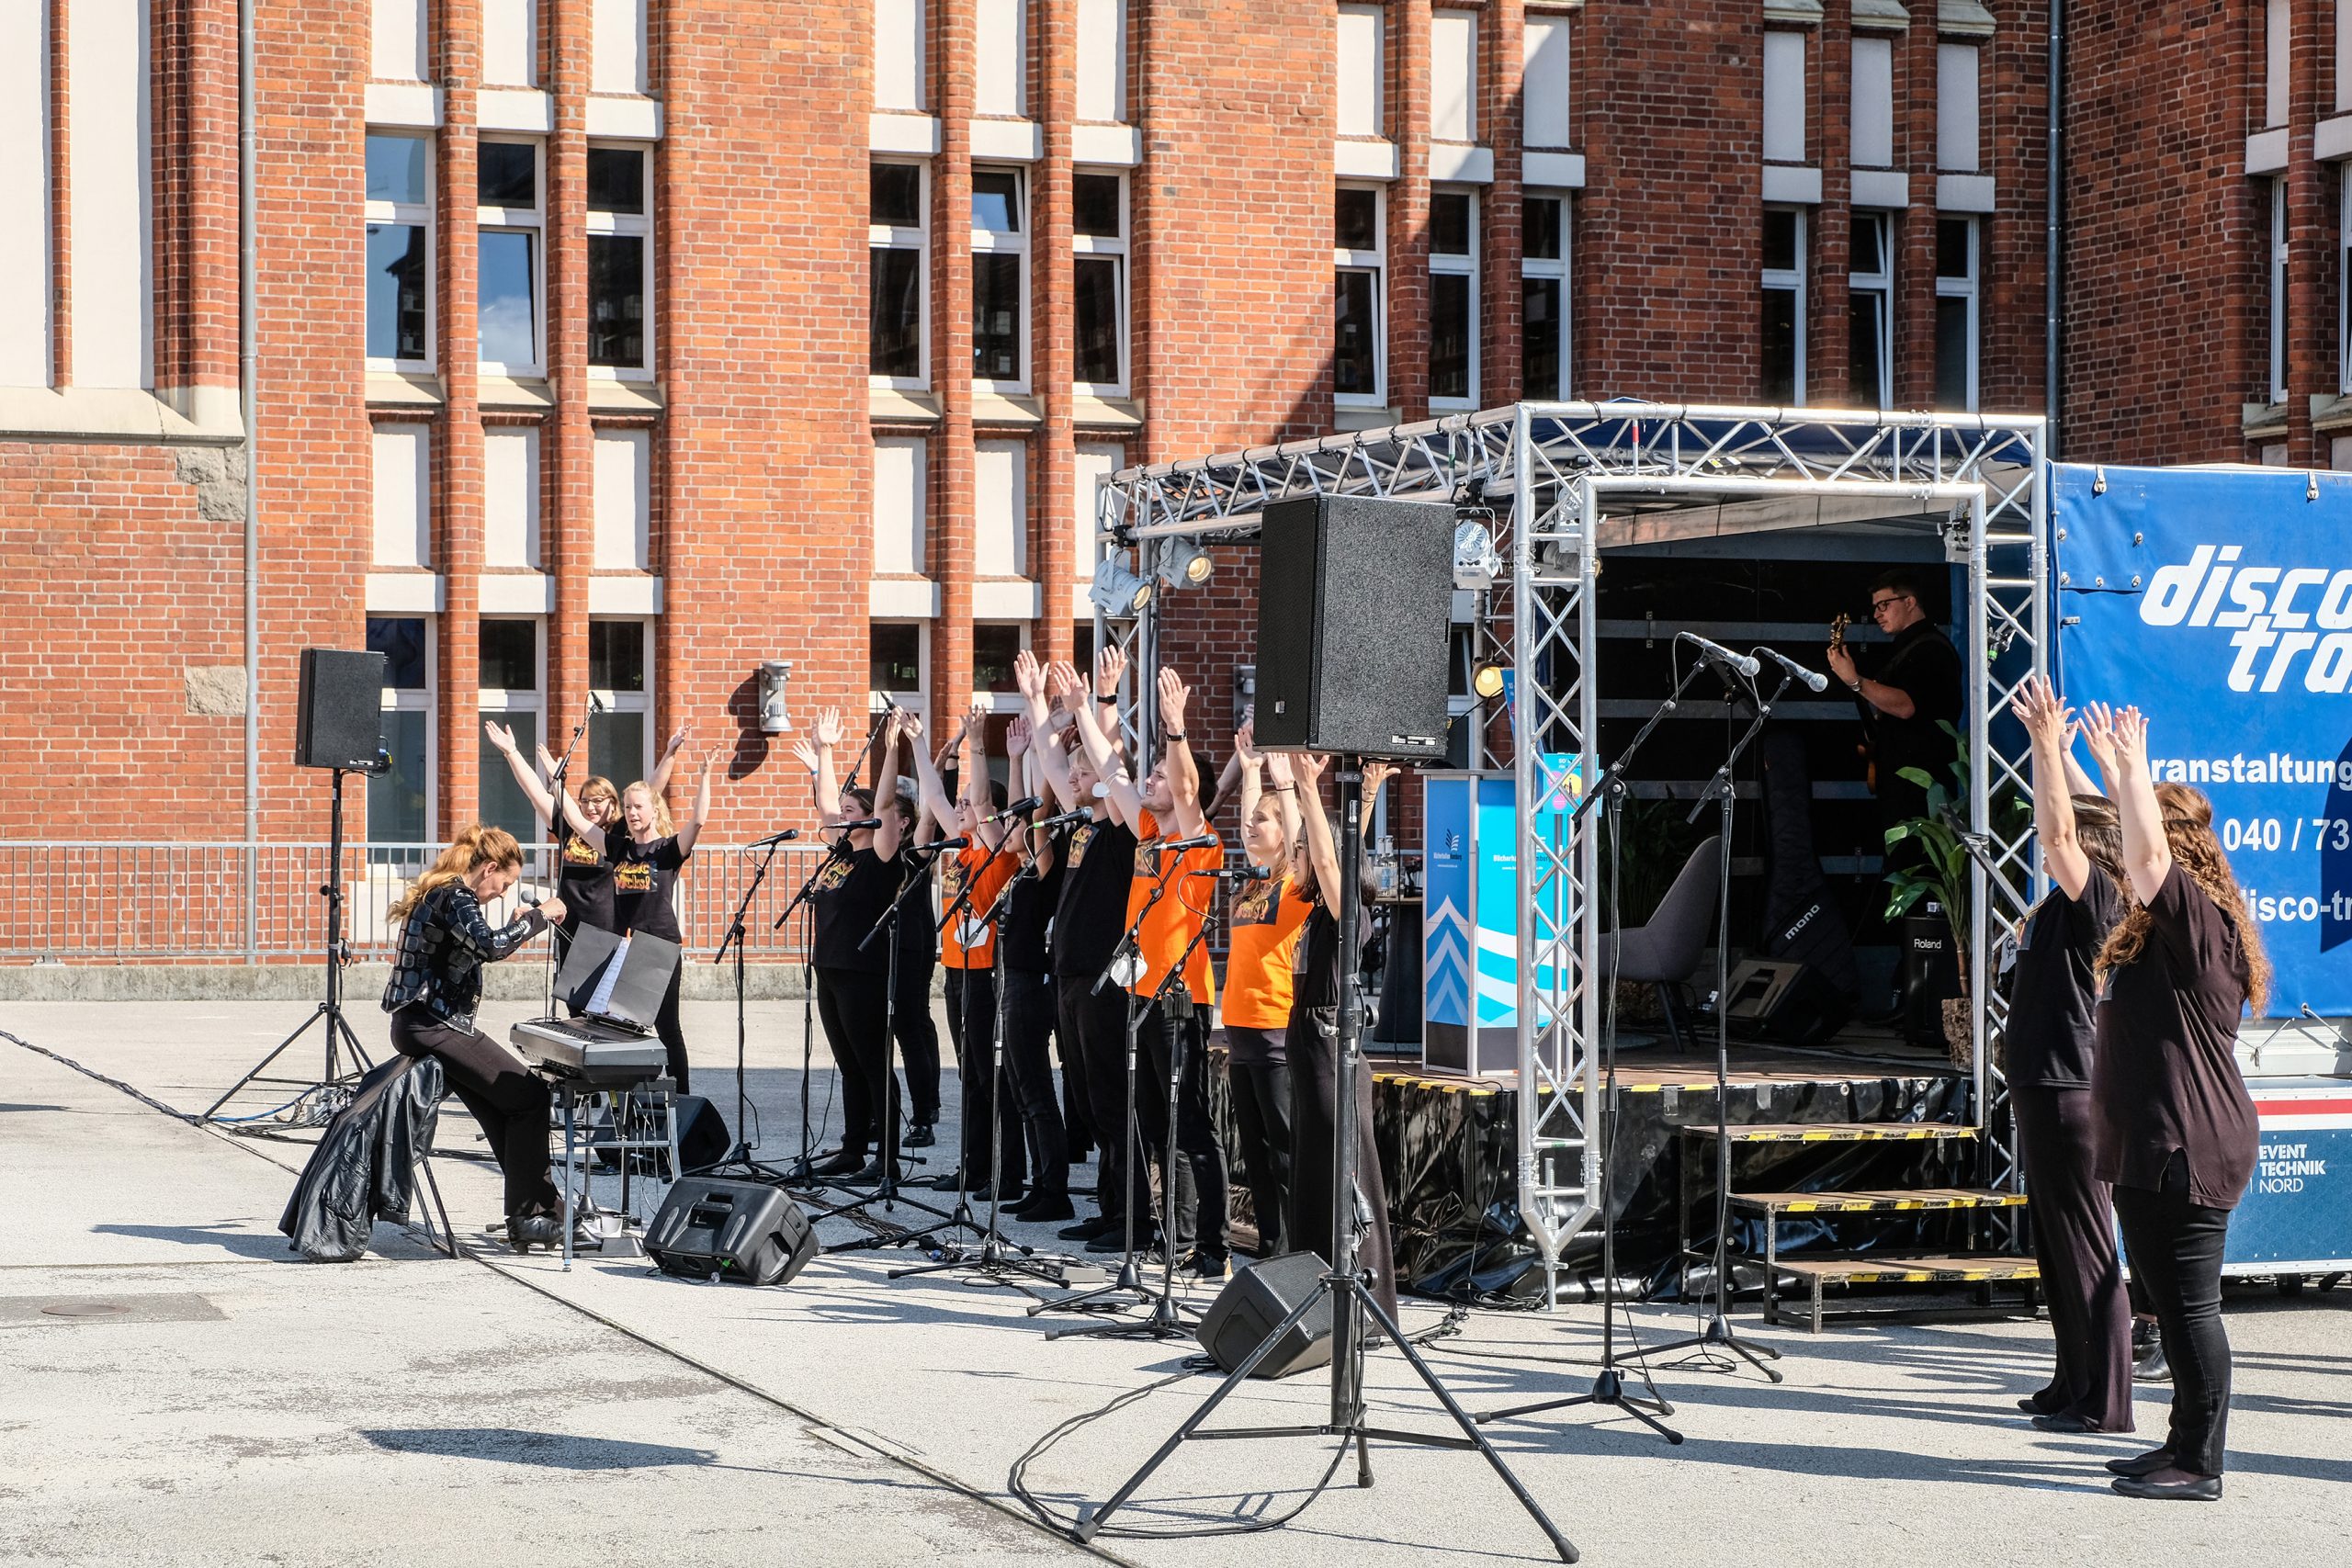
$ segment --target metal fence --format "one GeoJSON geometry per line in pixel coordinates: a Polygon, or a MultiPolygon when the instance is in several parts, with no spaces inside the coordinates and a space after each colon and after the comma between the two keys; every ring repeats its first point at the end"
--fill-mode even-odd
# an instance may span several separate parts
{"type": "MultiPolygon", "coordinates": [[[[0,963],[51,961],[113,963],[262,962],[321,958],[325,940],[326,842],[0,841],[0,963]]],[[[354,959],[389,960],[394,937],[386,912],[416,875],[432,863],[440,845],[345,843],[338,879],[345,895],[344,930],[354,959]]],[[[699,845],[678,879],[680,926],[689,952],[715,950],[765,850],[699,845]]],[[[824,852],[821,845],[780,848],[747,918],[747,956],[753,962],[797,961],[799,919],[779,931],[771,926],[824,852]]],[[[494,918],[510,912],[517,897],[553,897],[553,845],[525,844],[526,874],[516,891],[492,910],[494,918]]]]}

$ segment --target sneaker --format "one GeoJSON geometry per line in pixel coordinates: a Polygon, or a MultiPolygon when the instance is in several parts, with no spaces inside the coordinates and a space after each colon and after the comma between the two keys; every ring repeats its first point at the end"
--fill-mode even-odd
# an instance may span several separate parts
{"type": "MultiPolygon", "coordinates": [[[[851,1187],[873,1187],[881,1184],[885,1168],[884,1162],[877,1158],[865,1164],[853,1174],[840,1179],[840,1185],[851,1187]]],[[[902,1184],[904,1180],[903,1170],[894,1173],[893,1180],[902,1184]]]]}
{"type": "MultiPolygon", "coordinates": [[[[1085,1251],[1094,1254],[1120,1254],[1125,1250],[1124,1229],[1122,1224],[1085,1244],[1085,1251]]],[[[1136,1240],[1136,1249],[1138,1257],[1148,1253],[1156,1254],[1157,1247],[1154,1234],[1148,1231],[1138,1235],[1136,1240]]]]}
{"type": "Polygon", "coordinates": [[[1057,1233],[1059,1239],[1076,1241],[1091,1241],[1104,1235],[1117,1233],[1122,1229],[1123,1222],[1118,1216],[1099,1215],[1095,1218],[1069,1226],[1057,1233]]]}
{"type": "Polygon", "coordinates": [[[867,1164],[865,1153],[842,1148],[812,1167],[812,1174],[820,1178],[854,1175],[867,1164]]]}
{"type": "Polygon", "coordinates": [[[1016,1209],[1010,1208],[1004,1211],[1007,1215],[1033,1224],[1067,1220],[1075,1216],[1076,1209],[1067,1194],[1035,1194],[1016,1209]]]}
{"type": "Polygon", "coordinates": [[[1208,1281],[1223,1281],[1229,1275],[1229,1259],[1224,1256],[1210,1256],[1196,1249],[1180,1259],[1176,1267],[1178,1273],[1208,1281]]]}
{"type": "Polygon", "coordinates": [[[936,1143],[935,1123],[920,1122],[911,1124],[903,1140],[906,1145],[911,1147],[930,1147],[936,1143]]]}

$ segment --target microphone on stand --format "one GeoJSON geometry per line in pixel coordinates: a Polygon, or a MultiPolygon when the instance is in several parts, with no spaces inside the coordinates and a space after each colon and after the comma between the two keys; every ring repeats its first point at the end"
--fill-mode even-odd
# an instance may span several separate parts
{"type": "Polygon", "coordinates": [[[828,830],[842,832],[878,829],[882,820],[877,817],[860,819],[842,821],[832,825],[828,830]]]}
{"type": "Polygon", "coordinates": [[[1811,691],[1817,694],[1826,690],[1827,680],[1825,674],[1808,669],[1770,647],[1760,646],[1753,650],[1774,660],[1793,678],[1811,691]]]}
{"type": "Polygon", "coordinates": [[[1039,829],[1048,829],[1085,820],[1091,817],[1091,810],[1082,807],[1057,814],[1031,825],[1039,829]]]}
{"type": "Polygon", "coordinates": [[[1006,808],[985,818],[988,823],[995,823],[1023,817],[1039,807],[1043,803],[1042,797],[1031,796],[1012,803],[1006,808]]]}
{"type": "Polygon", "coordinates": [[[787,829],[752,842],[744,847],[753,849],[768,848],[796,840],[800,836],[799,829],[787,829]]]}
{"type": "Polygon", "coordinates": [[[1217,841],[1214,834],[1203,834],[1185,839],[1171,840],[1161,840],[1150,846],[1155,855],[1182,852],[1196,849],[1214,847],[1217,841]]]}
{"type": "Polygon", "coordinates": [[[590,708],[593,713],[605,713],[606,709],[603,700],[592,690],[589,694],[590,708]]]}
{"type": "Polygon", "coordinates": [[[1252,865],[1244,865],[1236,868],[1190,872],[1186,874],[1191,878],[1221,880],[1239,882],[1258,882],[1271,880],[1273,875],[1272,869],[1252,865]]]}
{"type": "Polygon", "coordinates": [[[1684,631],[1677,634],[1677,639],[1694,645],[1708,658],[1735,671],[1742,676],[1753,679],[1760,671],[1759,661],[1753,657],[1737,654],[1719,644],[1691,632],[1684,631]]]}
{"type": "Polygon", "coordinates": [[[925,844],[908,846],[913,852],[934,855],[968,847],[971,841],[968,836],[959,836],[940,840],[925,844]]]}

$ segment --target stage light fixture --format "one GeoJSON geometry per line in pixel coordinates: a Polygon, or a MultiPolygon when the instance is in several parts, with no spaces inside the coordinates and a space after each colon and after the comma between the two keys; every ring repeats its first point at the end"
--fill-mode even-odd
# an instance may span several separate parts
{"type": "Polygon", "coordinates": [[[1501,573],[1502,563],[1495,547],[1490,524],[1475,517],[1463,517],[1457,524],[1454,544],[1453,576],[1457,589],[1476,590],[1491,587],[1501,573]]]}
{"type": "Polygon", "coordinates": [[[1214,570],[1213,558],[1195,539],[1169,539],[1162,553],[1157,573],[1160,581],[1171,587],[1197,586],[1207,581],[1214,570]]]}
{"type": "Polygon", "coordinates": [[[1104,616],[1114,619],[1133,618],[1150,601],[1154,589],[1152,582],[1126,570],[1114,559],[1107,558],[1098,565],[1089,597],[1104,616]]]}
{"type": "Polygon", "coordinates": [[[790,734],[794,728],[788,715],[787,690],[793,660],[770,660],[761,662],[757,675],[759,727],[763,734],[790,734]]]}
{"type": "Polygon", "coordinates": [[[1504,691],[1506,671],[1502,665],[1493,662],[1482,662],[1476,666],[1472,675],[1471,689],[1481,700],[1491,701],[1500,696],[1504,691]]]}

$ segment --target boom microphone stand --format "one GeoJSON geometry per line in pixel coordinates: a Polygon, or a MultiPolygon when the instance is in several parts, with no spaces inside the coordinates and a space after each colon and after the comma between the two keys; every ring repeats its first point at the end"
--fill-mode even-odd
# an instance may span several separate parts
{"type": "MultiPolygon", "coordinates": [[[[1683,1436],[1657,1418],[1674,1414],[1674,1407],[1658,1392],[1645,1365],[1642,1376],[1650,1398],[1629,1394],[1615,1355],[1615,1317],[1618,1307],[1614,1248],[1613,1180],[1617,1166],[1616,1134],[1620,1115],[1617,1067],[1616,977],[1622,948],[1620,853],[1623,802],[1628,793],[1623,773],[1656,728],[1677,709],[1681,696],[1701,671],[1696,660],[1680,676],[1670,695],[1652,713],[1623,750],[1580,799],[1567,824],[1573,835],[1599,802],[1605,801],[1611,855],[1609,889],[1611,951],[1607,1022],[1603,1036],[1605,1098],[1600,1204],[1602,1227],[1603,1343],[1600,1371],[1588,1393],[1510,1407],[1477,1416],[1480,1424],[1588,1404],[1618,1408],[1679,1446],[1683,1436]]],[[[1629,1320],[1627,1342],[1634,1344],[1629,1320]]]]}
{"type": "MultiPolygon", "coordinates": [[[[991,1083],[989,1223],[978,1251],[967,1254],[956,1246],[941,1261],[890,1270],[892,1279],[971,1269],[1000,1283],[1013,1284],[1012,1276],[1026,1276],[1063,1289],[1069,1281],[1058,1265],[1034,1260],[1035,1248],[1005,1240],[1001,1232],[1001,1189],[1003,1184],[1002,1096],[1005,1091],[1002,1063],[1007,1035],[1007,1000],[1001,962],[1005,923],[1013,887],[1035,875],[1034,859],[1022,864],[998,896],[981,922],[990,926],[990,972],[994,995],[994,1032],[988,1066],[991,1083]]],[[[967,878],[937,929],[944,932],[970,903],[972,893],[996,858],[1014,841],[1010,831],[975,876],[967,878]]],[[[967,1212],[967,1173],[959,1156],[957,1213],[967,1212]]],[[[964,1036],[967,1045],[974,1039],[969,1014],[970,969],[963,989],[965,1010],[964,1036]]]]}
{"type": "Polygon", "coordinates": [[[345,1017],[342,1002],[343,968],[349,959],[344,935],[342,879],[344,778],[347,772],[377,773],[382,768],[347,769],[332,769],[329,852],[326,878],[318,890],[325,901],[324,998],[308,1017],[202,1112],[200,1122],[224,1121],[236,1127],[253,1126],[246,1119],[220,1117],[221,1107],[251,1084],[303,1087],[294,1104],[316,1092],[323,1102],[294,1125],[323,1125],[333,1110],[339,1110],[360,1075],[374,1066],[345,1017]],[[325,1045],[322,1074],[316,1080],[265,1077],[267,1068],[314,1025],[323,1021],[325,1045]],[[338,1052],[346,1045],[358,1066],[348,1073],[341,1068],[338,1052]]]}
{"type": "Polygon", "coordinates": [[[1332,1230],[1336,1258],[1317,1284],[1113,1495],[1100,1506],[1082,1506],[1074,1535],[1089,1543],[1183,1441],[1308,1436],[1336,1437],[1357,1450],[1359,1487],[1372,1484],[1368,1443],[1374,1439],[1411,1446],[1476,1450],[1487,1461],[1565,1562],[1575,1562],[1577,1553],[1381,1305],[1359,1263],[1354,1203],[1357,1133],[1356,1104],[1363,1021],[1356,968],[1362,955],[1359,920],[1362,830],[1359,816],[1361,759],[1343,755],[1337,765],[1341,821],[1338,1032],[1332,1230]],[[1319,1423],[1203,1431],[1200,1426],[1317,1305],[1328,1300],[1333,1319],[1329,1418],[1319,1423]],[[1369,1314],[1462,1431],[1460,1436],[1373,1427],[1362,1388],[1363,1341],[1359,1313],[1369,1314]]]}
{"type": "MultiPolygon", "coordinates": [[[[1735,798],[1734,772],[1738,759],[1766,724],[1790,677],[1783,667],[1770,698],[1758,698],[1752,686],[1741,687],[1729,667],[1712,660],[1726,691],[1726,730],[1736,696],[1744,690],[1756,707],[1747,731],[1735,741],[1687,819],[1695,823],[1711,798],[1717,803],[1719,818],[1719,896],[1715,1005],[1716,1032],[1715,1231],[1713,1254],[1713,1292],[1703,1325],[1696,1334],[1655,1347],[1652,1353],[1661,1355],[1686,1348],[1732,1351],[1777,1383],[1785,1381],[1781,1371],[1765,1365],[1765,1359],[1780,1359],[1779,1349],[1740,1337],[1727,1320],[1733,1292],[1727,1255],[1730,1217],[1730,1147],[1727,1126],[1728,1069],[1728,961],[1732,837],[1735,798]]],[[[1687,1279],[1688,1255],[1682,1260],[1687,1279]]]]}
{"type": "MultiPolygon", "coordinates": [[[[1149,1003],[1124,988],[1145,971],[1137,939],[1143,923],[1168,890],[1169,880],[1182,863],[1181,859],[1158,875],[1144,906],[1121,940],[1091,991],[1100,993],[1106,984],[1119,984],[1125,1004],[1125,1033],[1126,1082],[1124,1156],[1119,1173],[1124,1225],[1123,1255],[1120,1269],[1110,1284],[1031,1305],[1026,1313],[1033,1317],[1047,1310],[1091,1310],[1094,1303],[1112,1304],[1110,1298],[1130,1293],[1138,1298],[1136,1303],[1155,1303],[1153,1317],[1136,1326],[1136,1331],[1154,1338],[1180,1337],[1188,1334],[1170,1312],[1162,1319],[1163,1302],[1143,1284],[1136,1265],[1135,1196],[1136,1183],[1134,1162],[1143,1157],[1137,1109],[1136,1078],[1140,1023],[1149,1003]]],[[[1107,1159],[1097,1178],[1098,1192],[1109,1179],[1107,1159]]],[[[1074,1330],[1052,1330],[1048,1339],[1061,1337],[1074,1330]]],[[[1172,1246],[1172,1235],[1162,1235],[1163,1249],[1172,1246]]]]}

